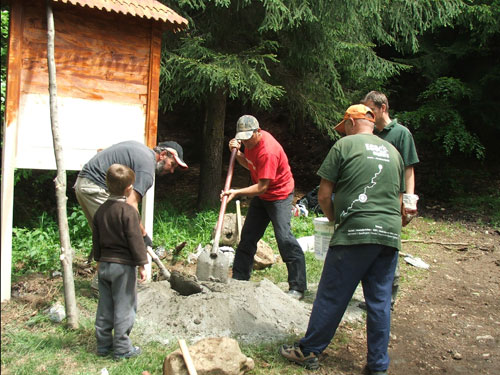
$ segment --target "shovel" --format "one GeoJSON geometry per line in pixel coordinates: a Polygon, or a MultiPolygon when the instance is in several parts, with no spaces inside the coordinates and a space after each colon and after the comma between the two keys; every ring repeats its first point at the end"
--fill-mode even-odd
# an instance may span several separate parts
{"type": "MultiPolygon", "coordinates": [[[[226,283],[228,278],[229,262],[229,258],[219,251],[219,245],[223,224],[224,216],[228,200],[228,196],[226,194],[222,199],[218,220],[216,225],[214,238],[212,246],[208,245],[205,248],[198,258],[196,274],[198,280],[205,281],[218,281],[226,283]]],[[[232,148],[227,175],[224,187],[224,192],[230,189],[237,149],[232,148]]]]}
{"type": "MultiPolygon", "coordinates": [[[[171,272],[166,268],[157,255],[150,246],[146,247],[148,253],[159,268],[161,273],[166,280],[170,283],[172,289],[173,289],[183,296],[187,296],[198,293],[202,292],[202,288],[196,279],[192,276],[186,275],[182,273],[175,271],[171,272]]],[[[185,246],[186,242],[184,242],[176,247],[175,251],[179,251],[185,246]]]]}

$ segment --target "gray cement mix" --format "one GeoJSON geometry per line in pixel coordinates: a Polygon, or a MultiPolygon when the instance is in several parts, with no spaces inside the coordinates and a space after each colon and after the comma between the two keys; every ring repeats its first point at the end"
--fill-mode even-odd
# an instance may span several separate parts
{"type": "MultiPolygon", "coordinates": [[[[138,290],[138,309],[133,334],[141,342],[159,342],[166,345],[182,338],[192,343],[204,338],[229,336],[243,343],[258,343],[279,341],[295,335],[301,335],[306,331],[316,286],[309,286],[310,291],[304,301],[298,301],[285,294],[286,282],[280,287],[265,279],[259,282],[230,280],[228,284],[203,282],[203,292],[187,296],[182,296],[172,289],[167,281],[155,282],[140,286],[138,290]]],[[[357,306],[363,299],[359,287],[344,316],[344,320],[355,321],[364,321],[364,312],[357,306]]]]}

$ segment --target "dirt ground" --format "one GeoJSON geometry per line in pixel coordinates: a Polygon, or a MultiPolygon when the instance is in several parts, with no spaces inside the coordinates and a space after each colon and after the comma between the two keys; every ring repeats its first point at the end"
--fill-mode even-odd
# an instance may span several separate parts
{"type": "MultiPolygon", "coordinates": [[[[419,257],[431,266],[428,270],[418,269],[401,260],[403,281],[392,317],[391,338],[389,349],[391,360],[389,372],[394,375],[433,374],[500,374],[500,232],[491,229],[477,228],[462,224],[456,224],[456,229],[451,234],[438,231],[439,222],[417,219],[410,224],[415,235],[403,245],[403,252],[419,257]]],[[[362,374],[366,353],[366,337],[363,325],[355,329],[342,325],[339,333],[348,336],[347,343],[326,349],[321,374],[362,374]]]]}

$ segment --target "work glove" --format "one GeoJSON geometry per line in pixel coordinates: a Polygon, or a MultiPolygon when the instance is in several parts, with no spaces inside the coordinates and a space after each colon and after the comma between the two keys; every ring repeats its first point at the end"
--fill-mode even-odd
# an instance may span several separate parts
{"type": "Polygon", "coordinates": [[[146,247],[148,247],[148,246],[152,248],[153,247],[153,243],[151,239],[148,234],[147,234],[143,236],[144,244],[145,242],[146,247]]]}

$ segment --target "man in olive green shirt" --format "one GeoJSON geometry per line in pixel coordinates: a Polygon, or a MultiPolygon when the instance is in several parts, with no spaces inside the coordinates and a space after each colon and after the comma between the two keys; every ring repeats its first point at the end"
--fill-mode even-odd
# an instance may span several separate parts
{"type": "Polygon", "coordinates": [[[306,334],[299,342],[293,345],[283,345],[279,352],[286,358],[309,369],[319,368],[318,355],[324,351],[331,341],[356,288],[361,280],[367,308],[367,367],[371,375],[386,375],[389,364],[388,347],[390,330],[391,292],[394,273],[401,244],[401,195],[404,190],[404,166],[401,156],[394,146],[373,134],[375,116],[368,106],[358,104],[348,108],[343,121],[334,128],[348,135],[335,143],[318,171],[321,178],[318,199],[324,213],[330,221],[334,222],[335,229],[325,261],[321,278],[306,334]],[[334,203],[330,197],[335,190],[334,203]]]}
{"type": "MultiPolygon", "coordinates": [[[[387,97],[383,93],[376,91],[372,91],[367,94],[361,102],[370,108],[373,112],[375,116],[375,125],[374,134],[391,143],[398,150],[402,157],[405,168],[405,183],[406,189],[405,193],[410,194],[415,194],[415,176],[414,167],[419,161],[413,137],[409,129],[397,122],[397,119],[392,120],[389,116],[389,105],[387,97]]],[[[394,306],[399,288],[400,273],[399,262],[398,263],[394,278],[391,305],[392,309],[394,306]]],[[[410,214],[406,212],[403,213],[403,226],[407,225],[416,214],[416,210],[410,214]]]]}

